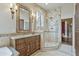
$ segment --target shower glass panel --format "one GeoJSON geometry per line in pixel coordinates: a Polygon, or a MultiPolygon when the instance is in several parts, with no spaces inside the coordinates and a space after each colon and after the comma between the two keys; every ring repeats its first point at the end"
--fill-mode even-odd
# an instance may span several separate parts
{"type": "Polygon", "coordinates": [[[61,41],[61,21],[60,10],[56,11],[55,10],[54,14],[51,15],[53,16],[52,18],[49,14],[48,23],[48,32],[47,30],[44,34],[45,39],[44,37],[45,41],[45,47],[49,47],[58,46],[61,41]]]}

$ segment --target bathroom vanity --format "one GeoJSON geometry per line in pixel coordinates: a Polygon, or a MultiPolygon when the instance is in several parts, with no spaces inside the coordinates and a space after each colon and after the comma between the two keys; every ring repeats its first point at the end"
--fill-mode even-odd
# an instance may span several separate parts
{"type": "Polygon", "coordinates": [[[35,51],[40,50],[40,35],[38,34],[30,34],[28,35],[20,35],[11,37],[11,46],[15,48],[20,54],[20,56],[28,56],[34,53],[35,51]]]}

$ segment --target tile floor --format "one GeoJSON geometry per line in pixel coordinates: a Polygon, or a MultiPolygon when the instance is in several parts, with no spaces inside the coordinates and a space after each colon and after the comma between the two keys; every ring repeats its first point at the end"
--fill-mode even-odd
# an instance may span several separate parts
{"type": "Polygon", "coordinates": [[[57,49],[51,49],[53,48],[43,49],[38,51],[33,54],[32,56],[74,56],[75,53],[74,52],[72,46],[64,44],[63,44],[57,49]]]}

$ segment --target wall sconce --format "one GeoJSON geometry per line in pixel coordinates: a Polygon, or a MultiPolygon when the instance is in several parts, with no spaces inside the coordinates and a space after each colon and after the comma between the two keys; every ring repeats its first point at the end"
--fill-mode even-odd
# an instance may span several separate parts
{"type": "Polygon", "coordinates": [[[10,6],[10,8],[12,19],[14,19],[14,15],[16,11],[17,13],[17,8],[16,4],[11,3],[10,6]]]}
{"type": "Polygon", "coordinates": [[[35,15],[33,11],[32,11],[31,15],[32,19],[32,24],[35,18],[35,15]]]}
{"type": "Polygon", "coordinates": [[[45,3],[46,7],[48,4],[49,3],[45,3]]]}

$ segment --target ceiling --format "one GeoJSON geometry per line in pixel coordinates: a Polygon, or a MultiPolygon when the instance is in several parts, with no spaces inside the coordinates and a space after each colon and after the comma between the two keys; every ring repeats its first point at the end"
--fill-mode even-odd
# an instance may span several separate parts
{"type": "Polygon", "coordinates": [[[49,4],[43,3],[36,3],[44,9],[48,11],[50,11],[58,7],[62,7],[71,6],[74,4],[72,3],[47,3],[49,4]]]}

